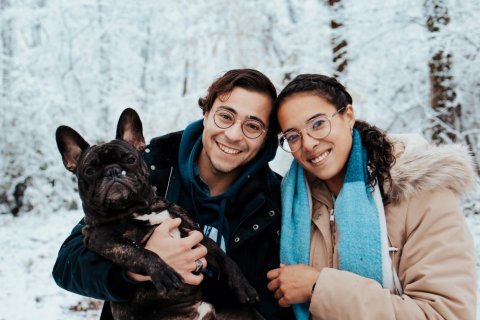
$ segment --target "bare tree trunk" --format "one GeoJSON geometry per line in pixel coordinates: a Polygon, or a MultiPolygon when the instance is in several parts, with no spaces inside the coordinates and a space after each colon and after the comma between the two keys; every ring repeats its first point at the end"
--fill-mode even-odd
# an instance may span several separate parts
{"type": "Polygon", "coordinates": [[[141,108],[145,108],[149,104],[148,97],[149,99],[148,78],[148,74],[151,57],[150,51],[151,49],[151,39],[152,35],[150,23],[151,19],[149,17],[146,23],[146,35],[144,43],[141,49],[141,55],[143,63],[140,81],[140,86],[143,91],[143,97],[141,100],[141,108]]]}
{"type": "Polygon", "coordinates": [[[346,39],[344,39],[344,8],[342,0],[327,0],[327,4],[329,5],[331,13],[332,18],[330,23],[332,31],[331,38],[332,52],[334,68],[335,70],[333,74],[334,77],[340,77],[340,75],[345,74],[347,70],[348,65],[347,50],[348,43],[346,39]]]}
{"type": "Polygon", "coordinates": [[[100,33],[99,50],[99,68],[100,82],[98,85],[99,90],[98,95],[98,107],[102,114],[97,118],[99,123],[97,124],[102,128],[105,124],[105,120],[108,119],[110,106],[108,105],[107,98],[111,91],[112,80],[110,56],[109,54],[111,41],[110,37],[105,28],[104,16],[106,15],[105,4],[103,0],[97,0],[98,16],[97,22],[100,33]]]}
{"type": "MultiPolygon", "coordinates": [[[[438,143],[461,140],[457,133],[460,133],[460,121],[462,113],[461,105],[457,103],[455,90],[452,73],[452,53],[447,51],[443,48],[434,45],[431,49],[432,52],[429,63],[430,93],[430,106],[436,115],[432,122],[431,132],[432,140],[438,143]]],[[[426,16],[426,26],[433,39],[446,26],[450,23],[450,18],[446,4],[443,0],[425,0],[424,5],[426,16]]]]}
{"type": "Polygon", "coordinates": [[[182,96],[185,96],[188,92],[188,81],[189,67],[189,63],[188,58],[185,62],[185,70],[183,84],[182,96]]]}
{"type": "MultiPolygon", "coordinates": [[[[3,63],[1,64],[2,90],[1,94],[3,102],[2,104],[6,105],[10,103],[9,99],[10,95],[11,83],[11,70],[13,54],[13,43],[12,20],[13,19],[9,18],[4,20],[2,18],[1,27],[1,44],[3,60],[3,63]]],[[[6,10],[10,7],[10,0],[0,0],[0,11],[4,12],[6,10]]]]}
{"type": "MultiPolygon", "coordinates": [[[[42,26],[40,22],[40,19],[33,24],[31,31],[32,37],[32,41],[31,46],[34,47],[41,46],[42,42],[42,38],[41,36],[42,30],[42,26]]],[[[37,0],[36,5],[37,9],[41,9],[45,8],[46,4],[46,0],[37,0]]]]}
{"type": "MultiPolygon", "coordinates": [[[[11,106],[11,69],[12,65],[11,62],[13,55],[12,22],[10,18],[1,20],[0,31],[1,51],[2,59],[0,59],[1,76],[0,109],[2,116],[1,124],[4,129],[9,128],[10,126],[7,114],[7,106],[11,106]]],[[[10,177],[7,177],[8,157],[5,153],[8,153],[10,148],[6,142],[7,140],[4,133],[0,134],[1,145],[4,147],[0,151],[0,156],[2,160],[0,163],[0,170],[2,173],[2,177],[0,177],[0,213],[7,212],[11,208],[7,193],[10,177]]],[[[0,0],[0,12],[3,12],[11,6],[8,0],[0,0]]]]}

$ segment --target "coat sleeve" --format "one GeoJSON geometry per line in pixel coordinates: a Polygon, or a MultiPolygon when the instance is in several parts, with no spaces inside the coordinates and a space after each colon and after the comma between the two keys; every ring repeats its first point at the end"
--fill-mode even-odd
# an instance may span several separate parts
{"type": "Polygon", "coordinates": [[[65,240],[60,249],[55,264],[53,268],[52,275],[56,283],[62,288],[71,292],[98,299],[112,301],[121,302],[130,300],[133,290],[137,283],[127,278],[123,270],[104,258],[84,247],[81,230],[84,225],[83,219],[74,228],[70,236],[65,240]]]}
{"type": "Polygon", "coordinates": [[[404,244],[399,258],[398,273],[404,292],[402,296],[391,294],[389,290],[384,289],[376,282],[349,272],[328,268],[322,270],[316,284],[310,307],[314,319],[475,319],[476,307],[476,273],[473,240],[463,217],[458,207],[457,200],[451,191],[436,191],[423,194],[410,200],[406,214],[404,244]]]}

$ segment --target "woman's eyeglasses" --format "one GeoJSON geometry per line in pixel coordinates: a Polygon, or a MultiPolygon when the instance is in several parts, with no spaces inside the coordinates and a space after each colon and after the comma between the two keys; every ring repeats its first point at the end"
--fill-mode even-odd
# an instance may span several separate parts
{"type": "Polygon", "coordinates": [[[309,120],[305,128],[301,130],[293,129],[287,131],[287,132],[279,134],[278,139],[280,147],[285,151],[291,153],[295,152],[301,148],[302,144],[302,132],[306,131],[307,134],[313,138],[318,139],[322,139],[326,137],[330,134],[331,130],[331,119],[346,107],[343,107],[335,112],[329,117],[324,115],[320,115],[309,120]]]}

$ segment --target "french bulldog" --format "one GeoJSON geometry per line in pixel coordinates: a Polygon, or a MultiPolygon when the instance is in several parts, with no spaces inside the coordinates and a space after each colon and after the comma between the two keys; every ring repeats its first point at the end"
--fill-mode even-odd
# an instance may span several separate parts
{"type": "MultiPolygon", "coordinates": [[[[182,278],[156,254],[143,247],[157,226],[168,217],[180,217],[182,222],[179,228],[179,236],[185,236],[189,231],[198,229],[183,208],[157,195],[150,183],[149,170],[142,157],[142,152],[145,147],[141,120],[136,112],[130,108],[123,111],[117,125],[116,139],[106,143],[91,146],[72,128],[65,126],[58,127],[56,134],[56,141],[66,169],[76,174],[79,192],[85,215],[85,226],[82,230],[86,247],[118,265],[127,271],[150,276],[152,280],[138,285],[131,301],[127,303],[111,303],[112,314],[116,320],[139,319],[145,320],[170,319],[220,319],[211,304],[202,301],[201,286],[194,286],[183,283],[182,278]]],[[[209,250],[206,257],[208,268],[226,279],[234,295],[240,303],[255,303],[259,299],[256,291],[248,282],[235,262],[222,251],[213,240],[206,237],[201,243],[209,250]]],[[[256,314],[252,307],[239,307],[239,310],[247,310],[245,314],[256,314]]],[[[239,314],[238,318],[246,319],[239,314]]],[[[247,317],[257,319],[257,316],[247,317]]]]}

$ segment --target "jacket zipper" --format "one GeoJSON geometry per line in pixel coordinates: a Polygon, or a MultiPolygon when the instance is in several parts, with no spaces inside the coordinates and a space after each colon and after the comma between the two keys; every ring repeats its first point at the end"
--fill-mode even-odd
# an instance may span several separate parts
{"type": "Polygon", "coordinates": [[[335,221],[334,208],[330,209],[329,219],[330,223],[331,240],[332,250],[331,255],[329,261],[329,267],[332,268],[333,268],[333,262],[335,251],[335,240],[336,242],[335,235],[335,221]]]}

